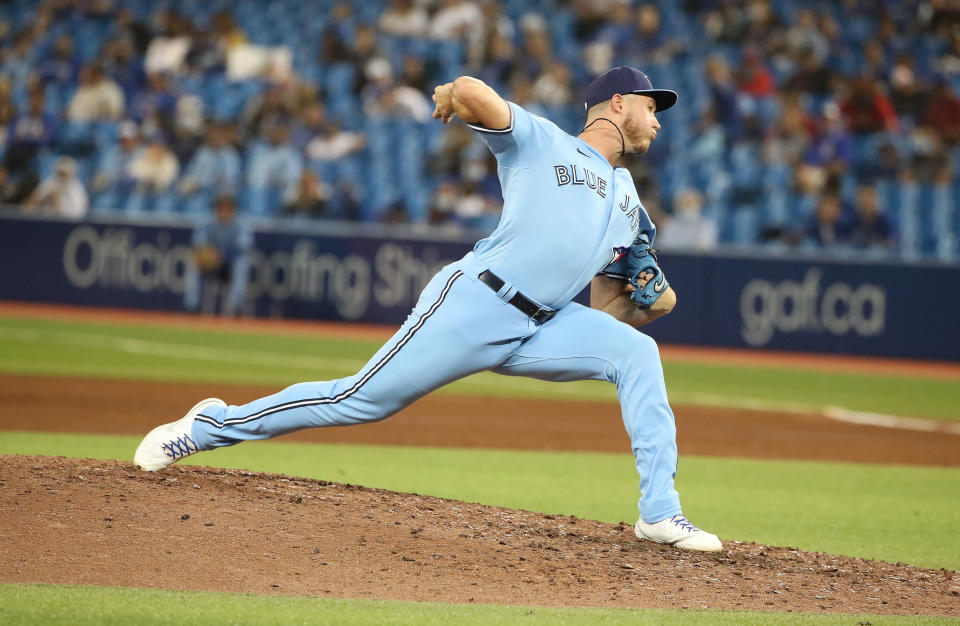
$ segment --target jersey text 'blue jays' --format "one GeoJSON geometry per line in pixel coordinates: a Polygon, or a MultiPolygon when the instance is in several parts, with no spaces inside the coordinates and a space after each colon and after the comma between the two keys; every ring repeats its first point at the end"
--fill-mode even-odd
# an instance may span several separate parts
{"type": "Polygon", "coordinates": [[[570,184],[575,185],[585,185],[591,189],[594,189],[600,197],[606,197],[607,181],[594,172],[586,168],[583,168],[581,177],[576,164],[568,165],[555,165],[554,168],[556,174],[558,186],[562,186],[570,184]]]}

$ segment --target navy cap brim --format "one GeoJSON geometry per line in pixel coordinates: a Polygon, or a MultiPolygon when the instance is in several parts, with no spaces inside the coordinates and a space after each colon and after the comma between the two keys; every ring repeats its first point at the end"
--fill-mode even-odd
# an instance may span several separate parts
{"type": "Polygon", "coordinates": [[[634,94],[644,95],[652,98],[656,104],[656,111],[659,112],[670,108],[675,105],[678,99],[678,94],[671,90],[665,90],[655,89],[653,90],[641,90],[630,92],[634,94]]]}

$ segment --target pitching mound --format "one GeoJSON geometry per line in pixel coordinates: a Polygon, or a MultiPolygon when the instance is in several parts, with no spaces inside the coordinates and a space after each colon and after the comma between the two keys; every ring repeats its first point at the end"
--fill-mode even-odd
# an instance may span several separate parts
{"type": "Polygon", "coordinates": [[[631,526],[520,511],[313,480],[227,470],[175,467],[157,475],[140,472],[129,463],[45,457],[0,456],[0,581],[108,585],[300,595],[559,606],[672,607],[949,615],[960,614],[960,581],[953,573],[732,541],[718,556],[690,553],[633,539],[631,526]]]}

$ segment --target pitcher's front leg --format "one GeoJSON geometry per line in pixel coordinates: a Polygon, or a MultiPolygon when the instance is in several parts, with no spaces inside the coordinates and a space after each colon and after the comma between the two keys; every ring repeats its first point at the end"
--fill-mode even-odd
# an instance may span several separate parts
{"type": "Polygon", "coordinates": [[[517,349],[497,372],[509,375],[520,375],[560,382],[591,379],[609,381],[616,385],[623,421],[630,439],[640,480],[639,527],[644,524],[669,527],[665,542],[681,547],[700,550],[719,550],[720,542],[715,536],[698,529],[683,518],[679,496],[674,485],[678,459],[674,415],[669,405],[657,345],[651,338],[605,313],[570,303],[517,349]]]}

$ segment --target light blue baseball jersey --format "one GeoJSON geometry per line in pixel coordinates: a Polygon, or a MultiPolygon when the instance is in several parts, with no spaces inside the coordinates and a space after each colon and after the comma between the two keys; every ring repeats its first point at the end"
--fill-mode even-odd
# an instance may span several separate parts
{"type": "Polygon", "coordinates": [[[511,124],[507,129],[493,130],[467,125],[481,132],[498,162],[498,173],[503,191],[504,203],[501,220],[493,233],[476,244],[474,251],[477,257],[501,278],[517,287],[524,295],[550,308],[561,308],[587,286],[592,278],[619,257],[632,243],[639,232],[646,231],[653,240],[655,228],[641,203],[632,178],[626,169],[612,166],[603,155],[587,143],[564,132],[551,121],[530,113],[510,102],[511,124]]]}
{"type": "Polygon", "coordinates": [[[356,374],[335,380],[300,383],[240,406],[210,407],[194,420],[190,437],[200,451],[254,439],[263,439],[306,428],[368,423],[386,418],[436,388],[479,371],[556,381],[601,380],[615,384],[640,479],[639,513],[644,522],[653,523],[683,512],[673,483],[677,465],[676,428],[668,400],[656,342],[605,312],[569,301],[628,248],[643,229],[653,239],[655,231],[626,169],[616,168],[588,144],[561,131],[556,125],[511,103],[511,126],[502,130],[479,129],[496,157],[505,200],[502,219],[495,231],[461,259],[443,268],[427,285],[410,315],[390,340],[356,374]],[[509,303],[516,290],[557,312],[542,324],[509,303]],[[498,292],[479,278],[488,269],[506,282],[498,292]]]}

